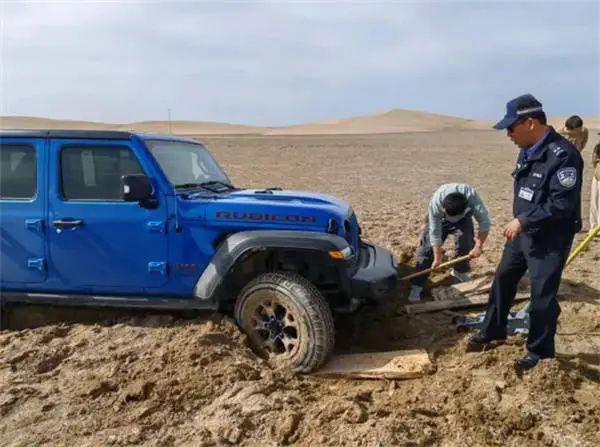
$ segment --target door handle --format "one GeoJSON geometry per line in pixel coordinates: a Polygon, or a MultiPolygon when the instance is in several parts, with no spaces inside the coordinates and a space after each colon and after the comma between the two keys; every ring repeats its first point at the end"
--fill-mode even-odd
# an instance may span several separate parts
{"type": "Polygon", "coordinates": [[[54,220],[53,222],[53,226],[58,229],[74,229],[83,225],[83,220],[79,219],[66,219],[64,220],[54,220]]]}

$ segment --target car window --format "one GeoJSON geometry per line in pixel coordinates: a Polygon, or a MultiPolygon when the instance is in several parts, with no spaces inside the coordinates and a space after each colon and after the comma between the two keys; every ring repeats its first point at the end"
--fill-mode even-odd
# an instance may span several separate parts
{"type": "Polygon", "coordinates": [[[2,144],[0,147],[0,198],[5,199],[29,199],[35,196],[37,188],[37,164],[36,151],[32,146],[20,144],[2,144]]]}
{"type": "Polygon", "coordinates": [[[118,146],[101,147],[77,146],[69,146],[63,148],[61,152],[61,177],[63,197],[68,200],[103,200],[118,201],[122,200],[121,185],[121,177],[125,175],[145,174],[134,154],[129,148],[118,146]]]}
{"type": "Polygon", "coordinates": [[[175,141],[151,140],[147,140],[145,143],[159,164],[171,183],[175,185],[216,181],[229,183],[229,180],[217,163],[207,150],[199,144],[175,141]]]}

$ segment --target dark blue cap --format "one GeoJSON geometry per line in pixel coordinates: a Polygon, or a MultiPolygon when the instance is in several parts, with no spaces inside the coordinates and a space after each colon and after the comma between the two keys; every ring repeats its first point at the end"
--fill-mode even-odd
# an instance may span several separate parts
{"type": "Polygon", "coordinates": [[[493,128],[498,130],[505,129],[509,127],[519,120],[519,119],[535,113],[543,112],[542,104],[531,94],[524,94],[510,101],[506,105],[506,113],[503,119],[494,125],[493,128]]]}

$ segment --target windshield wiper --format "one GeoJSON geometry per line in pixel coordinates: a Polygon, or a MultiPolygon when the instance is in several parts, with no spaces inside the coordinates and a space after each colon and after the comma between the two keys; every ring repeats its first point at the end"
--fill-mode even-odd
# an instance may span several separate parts
{"type": "Polygon", "coordinates": [[[224,189],[231,190],[236,189],[234,186],[226,182],[220,181],[206,181],[208,182],[203,182],[199,185],[201,186],[208,189],[215,190],[210,187],[217,187],[221,186],[217,190],[217,192],[222,190],[224,189]]]}
{"type": "Polygon", "coordinates": [[[179,188],[183,189],[194,188],[204,187],[202,183],[183,183],[185,184],[180,184],[174,185],[174,187],[179,189],[179,188]]]}
{"type": "Polygon", "coordinates": [[[212,192],[220,192],[226,190],[232,190],[236,188],[230,184],[226,182],[218,181],[205,181],[207,182],[193,183],[188,183],[173,185],[177,189],[184,189],[201,188],[206,189],[212,192]]]}

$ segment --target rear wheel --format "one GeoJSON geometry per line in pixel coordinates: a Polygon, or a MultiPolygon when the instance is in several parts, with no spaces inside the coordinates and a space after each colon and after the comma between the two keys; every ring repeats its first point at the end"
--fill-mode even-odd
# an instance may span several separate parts
{"type": "Polygon", "coordinates": [[[287,273],[269,273],[258,276],[244,288],[237,299],[234,312],[236,320],[242,329],[248,336],[255,350],[270,361],[273,366],[289,368],[297,372],[309,372],[321,366],[332,352],[334,345],[334,326],[331,311],[326,301],[316,287],[300,275],[287,273]]]}

